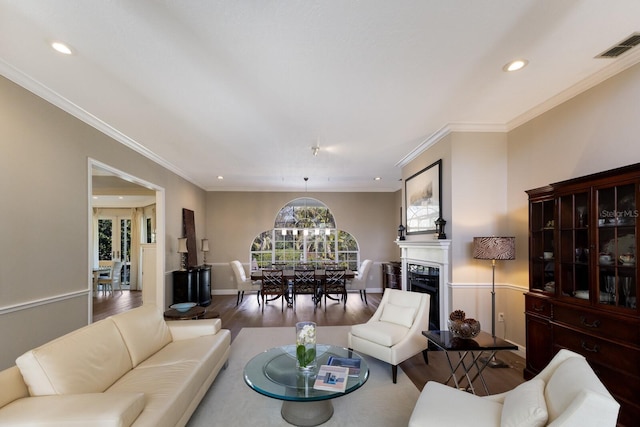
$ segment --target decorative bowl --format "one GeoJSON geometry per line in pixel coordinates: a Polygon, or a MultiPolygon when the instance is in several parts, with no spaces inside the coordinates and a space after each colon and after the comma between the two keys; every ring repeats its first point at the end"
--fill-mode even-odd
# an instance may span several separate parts
{"type": "Polygon", "coordinates": [[[180,312],[186,312],[197,305],[197,303],[191,302],[188,302],[184,303],[179,303],[173,304],[168,308],[175,309],[180,312]]]}
{"type": "Polygon", "coordinates": [[[620,261],[624,264],[630,265],[635,263],[635,256],[632,254],[624,254],[619,256],[620,261]]]}
{"type": "Polygon", "coordinates": [[[457,338],[462,338],[466,339],[475,338],[479,334],[481,329],[480,322],[474,319],[466,319],[462,320],[448,320],[448,324],[450,332],[457,338]]]}

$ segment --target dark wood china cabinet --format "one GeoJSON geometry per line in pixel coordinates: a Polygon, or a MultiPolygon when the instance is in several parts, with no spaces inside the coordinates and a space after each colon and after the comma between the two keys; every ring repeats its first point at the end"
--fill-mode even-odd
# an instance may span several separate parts
{"type": "Polygon", "coordinates": [[[525,295],[526,335],[527,356],[525,378],[530,378],[539,372],[561,348],[566,348],[584,355],[605,385],[621,405],[619,426],[635,426],[640,416],[640,314],[637,303],[639,287],[637,257],[640,196],[640,163],[630,166],[569,180],[527,191],[529,198],[529,233],[530,279],[529,290],[525,295]]]}

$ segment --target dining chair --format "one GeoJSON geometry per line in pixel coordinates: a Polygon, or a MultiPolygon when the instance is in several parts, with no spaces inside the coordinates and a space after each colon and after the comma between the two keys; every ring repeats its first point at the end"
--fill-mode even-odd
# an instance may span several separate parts
{"type": "Polygon", "coordinates": [[[366,287],[368,275],[371,267],[373,263],[371,259],[365,259],[361,264],[357,276],[352,279],[348,282],[348,290],[359,290],[360,296],[367,306],[368,304],[366,294],[366,287]]]}
{"type": "Polygon", "coordinates": [[[121,283],[121,271],[123,266],[123,262],[119,261],[114,261],[111,268],[109,275],[105,277],[99,277],[97,282],[98,286],[102,285],[102,288],[105,292],[109,290],[113,291],[116,285],[122,292],[121,283]]]}
{"type": "Polygon", "coordinates": [[[346,310],[346,302],[347,298],[346,285],[346,268],[331,268],[329,269],[325,269],[325,275],[323,283],[323,293],[325,301],[324,304],[324,309],[326,312],[327,302],[327,298],[338,301],[342,300],[344,307],[343,309],[346,310]],[[328,294],[335,294],[339,296],[336,298],[332,297],[328,294]]]}
{"type": "Polygon", "coordinates": [[[281,297],[281,310],[283,312],[286,288],[284,280],[283,270],[279,269],[269,269],[265,270],[262,270],[262,281],[260,293],[262,298],[262,311],[263,313],[266,302],[274,300],[281,297]],[[266,296],[273,296],[273,298],[265,300],[266,296]]]}
{"type": "Polygon", "coordinates": [[[314,313],[317,307],[318,295],[318,282],[315,268],[297,267],[294,268],[293,289],[292,295],[294,312],[296,311],[297,295],[307,294],[308,295],[312,295],[312,300],[314,304],[314,313]]]}
{"type": "Polygon", "coordinates": [[[274,269],[279,270],[283,270],[285,269],[287,265],[286,262],[275,262],[271,264],[271,268],[274,269]]]}
{"type": "Polygon", "coordinates": [[[247,277],[243,266],[241,262],[237,260],[233,260],[230,264],[233,270],[235,276],[238,293],[237,298],[236,307],[243,301],[245,291],[252,292],[250,291],[255,291],[257,295],[258,304],[260,305],[260,291],[261,286],[260,281],[255,281],[248,277],[247,277]]]}

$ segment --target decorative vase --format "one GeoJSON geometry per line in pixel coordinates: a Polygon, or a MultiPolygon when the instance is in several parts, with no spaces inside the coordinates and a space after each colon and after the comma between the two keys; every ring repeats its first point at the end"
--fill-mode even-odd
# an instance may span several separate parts
{"type": "Polygon", "coordinates": [[[296,365],[299,371],[312,372],[316,369],[316,323],[312,322],[298,322],[296,325],[296,365]]]}

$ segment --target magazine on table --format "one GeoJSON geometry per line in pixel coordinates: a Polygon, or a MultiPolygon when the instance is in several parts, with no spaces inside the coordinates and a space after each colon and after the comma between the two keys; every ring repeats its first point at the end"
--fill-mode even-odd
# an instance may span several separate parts
{"type": "Polygon", "coordinates": [[[348,375],[354,377],[359,376],[361,363],[361,359],[357,358],[348,358],[344,357],[330,356],[327,362],[328,365],[333,366],[338,366],[347,367],[349,370],[348,375]]]}
{"type": "Polygon", "coordinates": [[[321,390],[337,392],[345,392],[348,378],[348,367],[321,365],[319,370],[313,387],[316,389],[321,390]]]}

